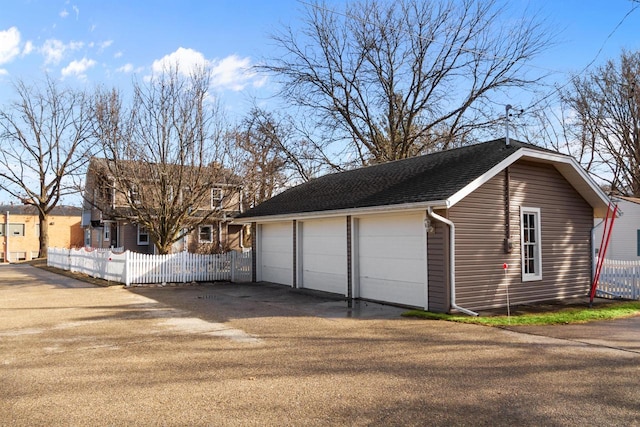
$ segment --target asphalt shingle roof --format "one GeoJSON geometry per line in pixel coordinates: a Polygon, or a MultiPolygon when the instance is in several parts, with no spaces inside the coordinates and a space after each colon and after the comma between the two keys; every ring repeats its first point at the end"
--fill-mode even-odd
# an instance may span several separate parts
{"type": "MultiPolygon", "coordinates": [[[[4,214],[8,211],[10,215],[38,215],[38,212],[35,206],[15,204],[16,205],[0,205],[0,214],[4,214]]],[[[50,212],[49,216],[76,216],[80,217],[82,213],[82,209],[78,207],[72,206],[58,205],[50,212]]]]}
{"type": "Polygon", "coordinates": [[[525,147],[550,152],[545,149],[518,141],[511,140],[507,147],[503,138],[492,141],[416,157],[323,176],[289,189],[279,194],[242,214],[238,218],[256,217],[380,206],[445,200],[521,148],[525,147]]]}

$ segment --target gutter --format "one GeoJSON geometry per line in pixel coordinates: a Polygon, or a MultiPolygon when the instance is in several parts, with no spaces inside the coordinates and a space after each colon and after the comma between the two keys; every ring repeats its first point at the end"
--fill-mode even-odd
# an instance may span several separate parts
{"type": "Polygon", "coordinates": [[[450,264],[449,268],[450,276],[450,302],[451,308],[456,309],[466,314],[473,316],[477,316],[480,314],[464,308],[457,305],[455,301],[455,230],[455,226],[453,222],[433,212],[432,207],[428,207],[428,215],[436,220],[441,222],[449,226],[450,234],[450,240],[449,244],[450,252],[450,264]]]}
{"type": "Polygon", "coordinates": [[[306,220],[318,218],[338,217],[351,215],[356,216],[379,213],[383,212],[388,213],[404,211],[418,211],[422,212],[427,208],[450,208],[450,203],[446,200],[440,200],[436,201],[408,203],[355,208],[336,209],[332,210],[304,212],[296,212],[283,214],[236,217],[232,220],[232,224],[239,224],[257,222],[264,223],[291,220],[306,220]]]}

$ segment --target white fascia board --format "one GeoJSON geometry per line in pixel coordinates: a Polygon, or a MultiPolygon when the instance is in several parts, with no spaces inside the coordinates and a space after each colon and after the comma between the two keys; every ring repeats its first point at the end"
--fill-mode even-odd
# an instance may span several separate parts
{"type": "Polygon", "coordinates": [[[263,223],[292,220],[304,220],[335,217],[351,215],[356,216],[385,213],[420,211],[426,210],[430,207],[433,209],[445,209],[449,207],[446,200],[389,205],[336,210],[320,211],[287,214],[268,216],[251,217],[234,219],[232,224],[245,224],[254,222],[263,223]]]}
{"type": "Polygon", "coordinates": [[[523,157],[522,149],[520,149],[499,163],[464,187],[452,196],[448,198],[449,205],[453,206],[469,195],[494,177],[499,173],[522,157],[523,157]]]}
{"type": "Polygon", "coordinates": [[[466,186],[461,190],[448,199],[450,207],[454,205],[494,177],[507,167],[519,160],[522,159],[543,163],[552,164],[576,190],[594,209],[594,217],[605,217],[609,202],[609,198],[604,192],[574,158],[566,155],[544,152],[527,148],[521,148],[514,153],[466,186]]]}

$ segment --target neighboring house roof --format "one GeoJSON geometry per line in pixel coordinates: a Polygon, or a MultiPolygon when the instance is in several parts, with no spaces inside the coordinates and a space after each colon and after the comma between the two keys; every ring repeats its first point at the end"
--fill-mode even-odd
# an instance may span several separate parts
{"type": "MultiPolygon", "coordinates": [[[[219,185],[242,186],[242,180],[230,170],[218,164],[213,164],[205,167],[209,169],[211,176],[216,178],[214,185],[219,185]]],[[[94,168],[109,176],[110,174],[110,163],[112,161],[104,158],[92,157],[90,161],[90,167],[87,169],[89,174],[94,168]]],[[[139,161],[121,160],[118,163],[131,171],[131,175],[140,173],[140,165],[144,163],[139,161]]],[[[183,168],[187,169],[190,168],[197,169],[197,166],[186,166],[171,164],[166,164],[162,167],[169,171],[173,170],[178,171],[183,168]]],[[[148,179],[152,180],[153,176],[149,176],[148,179]]]]}
{"type": "MultiPolygon", "coordinates": [[[[4,214],[8,211],[10,215],[30,215],[37,216],[38,212],[35,206],[29,205],[0,205],[0,214],[4,214]]],[[[82,209],[78,207],[60,205],[53,208],[53,210],[48,214],[51,216],[76,216],[80,217],[82,213],[82,209]]]]}
{"type": "Polygon", "coordinates": [[[631,197],[625,196],[613,196],[614,199],[619,199],[633,203],[638,204],[640,204],[640,198],[631,197]]]}
{"type": "Polygon", "coordinates": [[[277,217],[295,214],[299,216],[315,212],[346,211],[355,210],[359,211],[382,207],[389,211],[393,208],[405,209],[409,207],[436,207],[449,208],[511,164],[522,158],[553,164],[559,171],[594,208],[598,218],[605,215],[609,199],[573,158],[541,147],[513,140],[507,146],[504,138],[487,142],[435,153],[323,176],[285,191],[240,215],[238,219],[277,217]]]}

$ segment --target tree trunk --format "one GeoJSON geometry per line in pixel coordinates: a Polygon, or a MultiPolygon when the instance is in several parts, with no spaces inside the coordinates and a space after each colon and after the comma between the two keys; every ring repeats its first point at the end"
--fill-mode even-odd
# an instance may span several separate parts
{"type": "Polygon", "coordinates": [[[41,211],[39,214],[40,227],[39,242],[39,253],[38,258],[47,258],[47,251],[49,244],[49,232],[48,227],[49,229],[48,215],[44,214],[41,211]]]}

